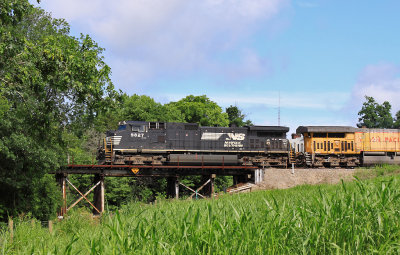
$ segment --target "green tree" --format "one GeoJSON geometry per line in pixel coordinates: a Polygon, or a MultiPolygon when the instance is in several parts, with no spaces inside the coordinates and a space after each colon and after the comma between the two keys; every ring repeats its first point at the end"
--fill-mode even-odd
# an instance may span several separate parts
{"type": "Polygon", "coordinates": [[[400,129],[400,110],[396,113],[395,117],[395,121],[393,127],[396,128],[400,129]]]}
{"type": "Polygon", "coordinates": [[[56,170],[60,165],[65,163],[67,142],[64,138],[65,132],[72,132],[78,136],[82,135],[85,130],[93,126],[94,120],[105,108],[109,101],[113,101],[116,93],[110,80],[110,68],[103,62],[102,50],[89,36],[73,37],[69,35],[69,26],[64,20],[54,19],[42,10],[34,7],[26,1],[0,1],[0,10],[0,116],[0,186],[0,219],[23,212],[33,212],[35,216],[45,219],[54,211],[56,199],[37,199],[41,197],[54,197],[52,188],[44,189],[37,187],[49,183],[45,176],[47,172],[56,170]],[[43,208],[42,214],[36,208],[43,208]]]}
{"type": "Polygon", "coordinates": [[[166,106],[178,109],[181,113],[185,122],[192,123],[198,123],[203,126],[221,126],[226,127],[229,123],[228,114],[223,112],[221,107],[216,103],[210,100],[206,95],[198,96],[190,95],[176,102],[171,102],[166,106]]]}
{"type": "Polygon", "coordinates": [[[182,122],[184,121],[183,117],[181,113],[177,108],[170,105],[163,105],[157,102],[152,98],[148,96],[142,95],[137,95],[135,94],[131,96],[124,95],[121,113],[121,119],[124,120],[147,121],[153,121],[176,122],[182,122]]]}
{"type": "Polygon", "coordinates": [[[358,120],[360,122],[356,125],[359,127],[376,128],[393,128],[393,118],[391,114],[391,107],[390,103],[386,101],[382,104],[378,104],[373,97],[365,96],[366,100],[363,104],[362,108],[358,114],[360,116],[358,120]]]}
{"type": "Polygon", "coordinates": [[[244,121],[246,115],[242,113],[242,111],[236,106],[232,106],[232,105],[227,108],[226,108],[225,112],[228,114],[229,124],[230,125],[235,125],[238,127],[248,126],[252,126],[253,125],[251,121],[249,120],[244,121]]]}

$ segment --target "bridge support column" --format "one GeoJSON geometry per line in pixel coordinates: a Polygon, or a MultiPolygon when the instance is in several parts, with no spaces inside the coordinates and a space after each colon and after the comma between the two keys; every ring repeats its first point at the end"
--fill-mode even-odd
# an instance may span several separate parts
{"type": "Polygon", "coordinates": [[[233,178],[233,184],[236,185],[240,183],[246,183],[250,181],[252,177],[251,174],[246,174],[242,175],[234,175],[233,178]]]}
{"type": "Polygon", "coordinates": [[[179,199],[179,184],[178,177],[167,177],[167,196],[168,198],[172,198],[179,199]]]}
{"type": "Polygon", "coordinates": [[[61,207],[57,213],[59,218],[63,218],[64,214],[66,213],[67,207],[66,190],[67,186],[66,181],[67,174],[62,173],[58,173],[55,175],[56,179],[56,180],[59,185],[61,189],[62,195],[62,202],[61,207]]]}
{"type": "Polygon", "coordinates": [[[264,169],[258,169],[254,170],[254,178],[251,179],[254,179],[254,183],[257,184],[261,183],[262,181],[263,183],[264,177],[264,169]]]}
{"type": "Polygon", "coordinates": [[[216,176],[217,175],[213,174],[210,176],[210,197],[213,198],[214,196],[215,191],[214,184],[216,176]]]}
{"type": "Polygon", "coordinates": [[[104,186],[104,175],[99,174],[95,174],[94,181],[94,183],[100,182],[100,183],[94,190],[93,203],[94,205],[98,210],[93,209],[93,213],[94,215],[98,215],[104,212],[104,199],[105,195],[104,186]]]}
{"type": "Polygon", "coordinates": [[[205,185],[203,189],[203,193],[204,195],[209,197],[213,197],[215,191],[214,186],[214,184],[216,176],[215,174],[210,174],[212,175],[203,175],[202,178],[202,183],[207,183],[205,182],[209,181],[209,183],[205,185]]]}

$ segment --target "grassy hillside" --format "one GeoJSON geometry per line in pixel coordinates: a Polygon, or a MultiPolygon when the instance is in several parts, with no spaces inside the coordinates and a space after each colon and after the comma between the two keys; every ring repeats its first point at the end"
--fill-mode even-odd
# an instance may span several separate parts
{"type": "Polygon", "coordinates": [[[89,213],[77,211],[61,222],[57,222],[52,233],[38,223],[33,226],[30,220],[17,221],[12,243],[8,232],[3,230],[0,237],[1,253],[6,254],[49,254],[227,254],[292,254],[331,254],[400,253],[400,176],[393,175],[335,185],[303,186],[285,190],[261,191],[237,195],[225,195],[213,200],[189,201],[164,201],[156,205],[132,204],[111,215],[105,215],[100,219],[92,219],[89,213]]]}

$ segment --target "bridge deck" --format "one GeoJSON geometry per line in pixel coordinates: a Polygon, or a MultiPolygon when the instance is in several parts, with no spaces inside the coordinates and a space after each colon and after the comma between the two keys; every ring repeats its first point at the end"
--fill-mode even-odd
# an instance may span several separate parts
{"type": "Polygon", "coordinates": [[[138,176],[136,177],[153,176],[168,177],[177,176],[200,175],[208,175],[212,174],[221,175],[229,175],[233,176],[238,175],[252,174],[259,167],[251,166],[227,166],[221,165],[217,166],[201,165],[190,166],[170,165],[67,165],[56,171],[57,174],[100,174],[106,176],[126,176],[131,177],[138,176]]]}

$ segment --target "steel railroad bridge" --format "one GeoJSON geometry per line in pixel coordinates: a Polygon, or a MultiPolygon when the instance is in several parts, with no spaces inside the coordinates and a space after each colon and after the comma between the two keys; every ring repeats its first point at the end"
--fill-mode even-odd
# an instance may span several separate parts
{"type": "Polygon", "coordinates": [[[236,166],[220,165],[216,166],[202,165],[189,166],[187,165],[134,165],[83,165],[69,164],[54,172],[57,181],[61,188],[63,203],[57,215],[61,218],[72,208],[82,200],[86,200],[93,208],[93,215],[100,215],[104,210],[104,198],[105,192],[104,177],[133,177],[137,178],[144,177],[164,177],[167,181],[167,197],[179,199],[179,187],[181,186],[193,192],[190,198],[194,196],[204,197],[207,196],[212,197],[214,193],[214,180],[217,175],[224,176],[233,176],[233,183],[236,184],[249,182],[258,183],[263,180],[264,170],[254,166],[236,166]],[[94,175],[93,181],[93,185],[87,192],[83,193],[68,179],[68,175],[75,175],[94,175]],[[200,174],[203,178],[203,184],[195,190],[180,182],[180,178],[186,176],[192,176],[200,174]],[[67,204],[67,190],[69,184],[81,197],[69,206],[67,204]],[[89,201],[87,197],[92,190],[94,192],[93,201],[89,201]],[[198,192],[202,190],[202,195],[198,192]]]}

